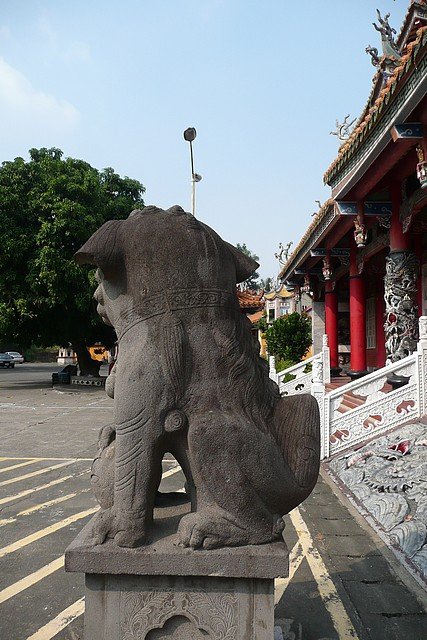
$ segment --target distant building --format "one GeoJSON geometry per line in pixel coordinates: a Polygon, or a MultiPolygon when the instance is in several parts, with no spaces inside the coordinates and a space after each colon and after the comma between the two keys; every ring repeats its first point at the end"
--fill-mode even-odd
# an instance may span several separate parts
{"type": "Polygon", "coordinates": [[[266,318],[268,323],[270,324],[280,317],[295,312],[296,308],[295,300],[293,292],[288,290],[283,284],[276,289],[270,292],[264,294],[266,318]]]}

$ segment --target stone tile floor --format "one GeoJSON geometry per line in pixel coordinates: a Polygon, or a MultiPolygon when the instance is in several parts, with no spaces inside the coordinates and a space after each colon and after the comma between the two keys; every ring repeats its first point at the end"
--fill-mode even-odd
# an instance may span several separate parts
{"type": "Polygon", "coordinates": [[[427,421],[423,417],[420,421],[407,424],[379,437],[368,443],[338,456],[329,462],[327,468],[336,482],[352,500],[360,512],[370,518],[371,522],[383,538],[396,553],[406,567],[427,586],[427,421]]]}
{"type": "MultiPolygon", "coordinates": [[[[95,451],[99,427],[111,421],[112,403],[100,389],[65,390],[59,391],[50,388],[51,369],[46,365],[23,365],[20,369],[0,371],[0,540],[0,638],[10,640],[83,640],[83,575],[64,573],[62,556],[65,549],[89,518],[96,504],[89,487],[89,468],[95,451]]],[[[383,539],[379,538],[323,469],[318,484],[309,498],[286,517],[285,539],[291,555],[289,578],[276,580],[275,604],[276,638],[286,640],[395,640],[424,638],[427,621],[427,595],[392,555],[383,539]]],[[[176,491],[183,487],[184,479],[179,470],[170,475],[172,460],[164,460],[168,474],[162,482],[162,491],[176,491]]]]}

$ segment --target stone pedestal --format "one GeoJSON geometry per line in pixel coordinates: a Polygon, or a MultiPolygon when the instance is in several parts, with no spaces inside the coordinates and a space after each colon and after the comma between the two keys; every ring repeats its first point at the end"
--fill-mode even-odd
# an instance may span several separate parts
{"type": "Polygon", "coordinates": [[[86,576],[85,640],[206,640],[272,640],[274,636],[274,578],[288,576],[288,552],[284,541],[264,545],[196,551],[178,546],[175,532],[178,521],[186,507],[160,509],[152,541],[149,545],[135,549],[120,548],[110,541],[95,547],[89,547],[86,542],[89,522],[66,552],[66,570],[84,572],[86,576]]]}

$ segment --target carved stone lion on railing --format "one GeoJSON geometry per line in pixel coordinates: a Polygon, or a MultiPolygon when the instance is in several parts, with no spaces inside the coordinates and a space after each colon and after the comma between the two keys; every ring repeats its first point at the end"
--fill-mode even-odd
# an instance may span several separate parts
{"type": "Polygon", "coordinates": [[[258,347],[250,332],[249,320],[239,310],[235,284],[244,281],[259,265],[222,239],[210,228],[176,206],[166,211],[153,207],[133,211],[127,220],[113,220],[103,225],[76,254],[77,263],[96,265],[99,285],[95,293],[101,318],[116,329],[119,342],[119,357],[106,383],[107,392],[114,397],[114,426],[101,430],[100,451],[93,466],[93,484],[101,509],[92,527],[93,542],[100,544],[109,536],[120,546],[131,547],[145,543],[152,522],[154,499],[161,479],[163,455],[168,451],[174,455],[185,473],[193,511],[180,519],[179,538],[182,545],[198,548],[265,543],[280,537],[283,526],[282,516],[308,497],[316,482],[319,465],[319,419],[317,403],[310,395],[280,399],[276,384],[269,379],[267,363],[259,357],[258,347]]]}

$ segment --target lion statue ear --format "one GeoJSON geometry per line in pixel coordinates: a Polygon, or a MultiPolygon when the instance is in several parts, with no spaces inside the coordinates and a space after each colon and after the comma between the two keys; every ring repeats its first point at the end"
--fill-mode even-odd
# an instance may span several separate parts
{"type": "Polygon", "coordinates": [[[103,273],[108,277],[109,273],[113,272],[121,255],[121,248],[118,234],[122,220],[112,220],[103,224],[87,241],[74,255],[74,260],[80,265],[87,264],[94,265],[101,268],[103,273]]]}
{"type": "Polygon", "coordinates": [[[236,283],[242,282],[249,278],[252,273],[259,267],[259,263],[254,260],[232,245],[227,242],[226,241],[226,245],[230,251],[232,255],[236,270],[236,283]]]}

